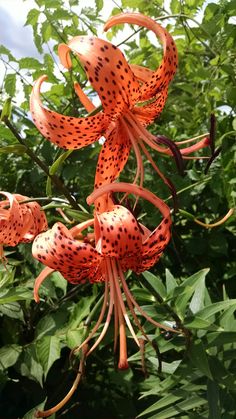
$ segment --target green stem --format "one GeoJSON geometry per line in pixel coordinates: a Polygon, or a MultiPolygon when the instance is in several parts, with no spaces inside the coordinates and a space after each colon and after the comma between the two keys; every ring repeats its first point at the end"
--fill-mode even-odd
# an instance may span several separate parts
{"type": "MultiPolygon", "coordinates": [[[[179,195],[184,192],[190,189],[195,187],[196,186],[201,184],[204,183],[208,182],[212,177],[213,176],[210,176],[206,177],[204,178],[206,179],[198,181],[180,190],[175,193],[178,195],[179,195]]],[[[164,199],[165,202],[170,200],[171,198],[172,200],[172,196],[171,194],[168,198],[164,199]]]]}
{"type": "Polygon", "coordinates": [[[50,172],[46,164],[38,158],[32,150],[28,147],[27,143],[20,135],[16,129],[9,120],[9,119],[5,117],[4,122],[13,134],[20,144],[24,145],[26,154],[37,164],[48,177],[50,177],[55,186],[67,199],[73,208],[78,210],[80,209],[74,198],[70,193],[58,176],[54,174],[50,174],[50,172]]]}

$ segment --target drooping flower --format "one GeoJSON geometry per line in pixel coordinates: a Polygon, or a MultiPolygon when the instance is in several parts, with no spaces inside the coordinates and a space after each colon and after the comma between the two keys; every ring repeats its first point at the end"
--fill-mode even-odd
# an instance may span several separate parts
{"type": "MultiPolygon", "coordinates": [[[[93,115],[82,118],[66,116],[46,109],[41,102],[40,97],[41,84],[48,77],[42,76],[36,81],[31,97],[30,106],[34,122],[43,136],[60,147],[67,149],[78,149],[93,143],[104,135],[106,139],[99,156],[96,172],[95,183],[95,188],[114,181],[123,169],[127,161],[132,146],[137,160],[137,170],[134,182],[143,185],[144,171],[141,150],[165,182],[171,187],[168,181],[160,171],[154,162],[146,146],[147,145],[159,152],[172,155],[178,152],[177,145],[173,148],[161,146],[154,136],[145,128],[158,117],[164,107],[167,96],[168,86],[174,75],[177,67],[177,52],[174,40],[168,32],[152,19],[139,13],[125,13],[110,18],[105,26],[105,31],[116,24],[123,23],[137,24],[153,31],[160,39],[163,45],[164,53],[163,58],[157,70],[153,71],[143,67],[128,64],[122,52],[115,46],[109,42],[95,37],[85,36],[78,36],[70,40],[68,45],[62,43],[59,47],[59,56],[63,65],[69,69],[72,65],[69,52],[74,52],[79,58],[92,86],[97,92],[100,98],[103,110],[93,115]]],[[[196,144],[179,150],[179,154],[184,156],[209,145],[209,138],[204,138],[196,144]]],[[[85,107],[89,112],[94,108],[90,101],[82,91],[78,84],[75,84],[76,91],[85,107]]]]}
{"type": "Polygon", "coordinates": [[[24,201],[29,199],[28,197],[18,194],[12,194],[4,191],[0,191],[0,194],[8,198],[0,202],[0,260],[4,260],[3,247],[4,245],[11,246],[15,246],[21,242],[30,242],[41,232],[47,229],[47,222],[45,214],[38,203],[34,201],[20,204],[19,201],[24,201]]]}
{"type": "MultiPolygon", "coordinates": [[[[106,319],[100,335],[88,351],[86,356],[92,353],[104,336],[107,330],[113,314],[114,318],[114,346],[116,350],[118,335],[120,340],[120,355],[118,367],[122,369],[128,367],[127,357],[126,334],[126,325],[139,348],[141,346],[130,320],[128,313],[133,317],[135,324],[146,339],[147,337],[135,312],[135,309],[150,322],[159,327],[161,326],[158,322],[151,318],[143,311],[134,298],[128,287],[124,273],[130,269],[137,273],[147,270],[155,264],[161,256],[171,237],[170,227],[171,227],[170,209],[162,200],[150,192],[134,184],[115,183],[106,185],[96,190],[88,197],[87,201],[90,205],[108,193],[119,192],[131,193],[148,200],[161,212],[163,219],[154,231],[150,232],[148,228],[139,223],[130,211],[122,205],[108,204],[105,212],[95,211],[94,218],[78,225],[69,230],[61,223],[56,223],[50,230],[37,236],[34,241],[32,251],[34,257],[47,266],[36,279],[34,292],[35,300],[39,302],[38,290],[41,284],[51,272],[58,271],[70,282],[76,284],[88,280],[92,282],[105,282],[105,287],[103,305],[97,322],[87,339],[82,344],[79,349],[88,344],[94,336],[106,315],[106,319]],[[90,235],[90,242],[80,235],[88,226],[93,227],[94,233],[90,235]],[[123,301],[122,290],[125,296],[125,301],[123,301]]],[[[168,330],[171,328],[162,326],[168,330]]]]}

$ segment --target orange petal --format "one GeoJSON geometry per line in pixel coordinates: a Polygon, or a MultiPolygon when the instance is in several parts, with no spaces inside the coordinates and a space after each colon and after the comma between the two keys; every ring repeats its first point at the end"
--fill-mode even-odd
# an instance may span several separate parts
{"type": "Polygon", "coordinates": [[[69,282],[76,283],[80,282],[87,277],[93,281],[100,264],[102,257],[90,244],[75,240],[69,230],[61,223],[56,223],[52,228],[52,229],[40,234],[35,238],[32,249],[33,256],[42,263],[51,268],[60,272],[69,282]]]}
{"type": "MultiPolygon", "coordinates": [[[[128,159],[131,146],[131,142],[127,136],[127,134],[123,129],[121,124],[117,121],[115,126],[111,132],[108,136],[105,142],[99,155],[98,161],[96,169],[95,182],[95,189],[101,186],[112,182],[117,179],[119,175],[123,169],[128,159]]],[[[96,210],[102,211],[106,210],[105,209],[102,204],[104,201],[104,197],[96,202],[96,210]]]]}
{"type": "Polygon", "coordinates": [[[85,108],[89,113],[96,109],[95,105],[92,102],[88,97],[83,91],[79,84],[80,83],[75,82],[74,84],[74,88],[76,93],[79,98],[81,103],[82,103],[85,108]]]}
{"type": "Polygon", "coordinates": [[[126,257],[137,256],[141,249],[142,245],[142,239],[138,224],[132,213],[121,205],[115,205],[111,210],[98,214],[95,219],[95,235],[96,245],[100,252],[105,256],[114,257],[120,260],[126,257]]]}
{"type": "Polygon", "coordinates": [[[158,260],[161,254],[168,243],[171,235],[170,230],[171,221],[170,216],[170,209],[162,200],[149,191],[139,186],[121,182],[123,183],[114,183],[109,185],[105,185],[98,189],[93,191],[93,192],[87,199],[87,203],[90,205],[103,195],[112,192],[122,192],[134,194],[148,200],[159,209],[162,214],[164,219],[156,229],[147,238],[147,229],[141,234],[139,231],[141,241],[143,237],[144,242],[140,251],[136,253],[135,258],[131,253],[130,258],[123,257],[120,263],[123,270],[131,269],[138,273],[144,271],[148,266],[151,267],[158,260]]]}
{"type": "Polygon", "coordinates": [[[130,68],[131,68],[135,76],[139,81],[143,83],[143,82],[147,82],[152,76],[154,72],[154,71],[149,69],[145,67],[134,64],[130,64],[130,68]]]}
{"type": "Polygon", "coordinates": [[[150,30],[154,32],[163,44],[164,54],[162,61],[160,65],[157,70],[153,73],[152,77],[143,84],[140,88],[140,94],[141,92],[140,100],[142,101],[150,99],[158,93],[164,89],[166,89],[169,83],[172,79],[176,71],[177,65],[177,52],[175,44],[173,39],[169,33],[156,22],[152,19],[147,16],[143,15],[139,13],[123,13],[118,15],[113,16],[109,19],[105,25],[104,29],[105,31],[117,24],[124,23],[136,24],[140,26],[145,27],[150,30]]]}
{"type": "Polygon", "coordinates": [[[0,209],[4,210],[2,218],[0,212],[0,243],[4,245],[15,246],[18,244],[21,239],[23,228],[24,228],[23,223],[23,218],[21,213],[20,206],[17,201],[13,194],[7,193],[9,192],[0,191],[0,194],[5,196],[8,200],[0,201],[0,209]],[[6,214],[4,206],[10,206],[7,208],[7,212],[6,214]]]}
{"type": "Polygon", "coordinates": [[[90,117],[79,118],[64,116],[56,112],[51,111],[43,107],[40,97],[40,88],[43,81],[48,77],[44,75],[37,80],[34,85],[30,100],[30,108],[34,123],[43,136],[60,147],[67,149],[78,149],[88,145],[98,140],[105,130],[108,124],[108,120],[102,112],[90,117]]]}
{"type": "Polygon", "coordinates": [[[48,267],[47,267],[43,269],[43,270],[38,276],[35,281],[34,290],[34,299],[36,303],[38,303],[40,302],[40,298],[38,292],[41,285],[44,281],[50,274],[54,272],[54,269],[52,269],[48,267]]]}
{"type": "Polygon", "coordinates": [[[120,115],[128,108],[132,107],[137,100],[139,95],[139,85],[122,52],[116,47],[107,41],[97,38],[86,36],[78,36],[69,41],[67,49],[64,43],[59,49],[59,55],[62,63],[68,64],[68,55],[70,50],[76,53],[84,67],[91,84],[98,94],[102,103],[103,108],[106,114],[114,119],[120,115]]]}
{"type": "Polygon", "coordinates": [[[146,105],[134,107],[133,112],[137,117],[138,120],[145,126],[151,124],[161,113],[165,105],[168,93],[167,88],[161,91],[161,92],[157,94],[155,99],[153,102],[146,105]]]}

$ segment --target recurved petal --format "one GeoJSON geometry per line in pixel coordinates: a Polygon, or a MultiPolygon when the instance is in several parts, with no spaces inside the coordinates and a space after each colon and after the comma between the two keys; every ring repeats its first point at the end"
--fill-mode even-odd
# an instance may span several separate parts
{"type": "Polygon", "coordinates": [[[47,109],[43,106],[40,97],[40,89],[43,82],[48,77],[44,75],[39,78],[35,83],[31,94],[30,103],[30,109],[34,123],[43,136],[60,147],[67,149],[78,149],[88,145],[98,140],[105,131],[108,125],[108,120],[104,113],[100,112],[95,115],[82,118],[68,117],[47,109]]]}
{"type": "Polygon", "coordinates": [[[70,282],[76,283],[81,281],[88,277],[92,279],[96,272],[102,260],[102,256],[89,244],[78,240],[75,240],[69,230],[61,223],[56,223],[51,229],[44,233],[39,234],[35,239],[33,244],[32,251],[34,257],[45,265],[53,269],[58,271],[70,282]]]}
{"type": "Polygon", "coordinates": [[[104,30],[107,30],[113,26],[117,24],[124,23],[136,24],[140,26],[145,27],[150,30],[154,32],[163,44],[164,54],[163,58],[159,67],[153,74],[140,88],[140,101],[148,100],[167,87],[169,83],[172,79],[176,71],[177,65],[177,52],[175,44],[173,39],[169,33],[163,28],[159,24],[149,17],[138,13],[123,13],[118,15],[113,16],[109,19],[105,25],[104,30]]]}
{"type": "Polygon", "coordinates": [[[12,246],[16,246],[20,241],[23,229],[23,218],[21,213],[20,206],[17,201],[13,194],[7,193],[9,192],[0,191],[0,195],[2,195],[8,199],[0,202],[0,243],[6,245],[12,246]],[[10,208],[4,208],[8,206],[10,208]]]}
{"type": "Polygon", "coordinates": [[[135,106],[133,110],[133,112],[137,117],[140,122],[145,126],[151,124],[161,113],[165,105],[166,99],[167,99],[168,89],[166,88],[156,95],[156,97],[153,102],[147,104],[142,106],[135,106]]]}
{"type": "MultiPolygon", "coordinates": [[[[31,242],[34,238],[36,236],[41,232],[45,231],[48,227],[46,216],[40,205],[37,202],[33,201],[34,202],[29,202],[25,204],[21,204],[21,210],[25,209],[25,212],[29,214],[30,219],[30,223],[29,227],[25,229],[25,232],[22,241],[25,242],[31,242]]],[[[27,199],[27,197],[22,197],[23,199],[27,199]]],[[[26,225],[26,223],[24,220],[24,225],[26,225]]],[[[23,217],[24,219],[24,214],[23,217]]]]}
{"type": "Polygon", "coordinates": [[[63,64],[70,68],[71,62],[68,58],[70,50],[77,54],[87,74],[89,81],[98,94],[102,103],[103,108],[107,116],[111,117],[115,119],[125,111],[125,109],[132,107],[137,100],[139,95],[139,84],[127,62],[122,52],[115,46],[107,41],[97,38],[86,36],[79,36],[73,38],[67,45],[63,44],[59,47],[59,55],[63,64]]]}
{"type": "Polygon", "coordinates": [[[136,78],[142,83],[147,82],[152,76],[154,72],[154,71],[149,69],[145,67],[134,64],[130,64],[130,68],[131,68],[136,78]]]}
{"type": "Polygon", "coordinates": [[[96,248],[105,256],[114,257],[118,259],[122,259],[125,257],[132,257],[140,252],[142,245],[142,239],[137,220],[134,217],[131,212],[124,207],[116,204],[111,210],[96,215],[95,222],[95,230],[96,248]]]}

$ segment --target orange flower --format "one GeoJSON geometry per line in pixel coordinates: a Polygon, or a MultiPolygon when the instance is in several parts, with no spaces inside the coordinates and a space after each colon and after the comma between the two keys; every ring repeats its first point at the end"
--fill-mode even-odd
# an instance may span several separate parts
{"type": "Polygon", "coordinates": [[[46,217],[40,206],[37,202],[19,203],[19,201],[29,200],[28,197],[17,194],[13,194],[6,192],[0,191],[0,194],[5,196],[7,199],[0,202],[0,259],[4,260],[3,249],[3,245],[11,246],[15,246],[20,242],[31,242],[37,234],[47,229],[47,222],[46,217]]]}
{"type": "Polygon", "coordinates": [[[90,205],[108,193],[118,192],[132,193],[148,200],[158,208],[164,218],[156,229],[152,232],[138,222],[130,211],[120,205],[109,205],[106,211],[101,213],[95,211],[94,219],[85,222],[69,230],[62,223],[56,223],[52,229],[37,236],[34,241],[32,250],[33,256],[47,266],[36,280],[34,292],[35,300],[39,301],[38,291],[41,284],[48,275],[55,270],[60,272],[70,283],[80,283],[87,279],[91,282],[105,282],[104,301],[98,321],[88,337],[81,346],[79,350],[90,341],[101,324],[106,312],[107,316],[101,334],[89,350],[86,356],[90,354],[104,337],[113,314],[114,314],[115,330],[114,345],[116,349],[118,336],[120,336],[120,357],[118,366],[122,369],[128,367],[127,356],[125,326],[126,324],[139,348],[140,344],[128,315],[126,303],[139,331],[147,338],[135,312],[135,308],[149,321],[159,327],[160,324],[148,316],[141,308],[135,300],[129,289],[125,279],[124,272],[130,269],[137,273],[143,272],[151,267],[158,261],[169,241],[171,234],[170,230],[171,222],[169,207],[159,198],[150,192],[136,185],[123,183],[106,185],[96,190],[88,197],[87,201],[90,205]],[[89,226],[94,226],[94,234],[89,236],[91,243],[80,235],[89,226]],[[126,304],[123,300],[121,288],[125,294],[126,304]]]}
{"type": "MultiPolygon", "coordinates": [[[[100,97],[103,110],[93,115],[82,118],[78,118],[62,115],[44,108],[40,99],[40,89],[42,82],[48,77],[42,76],[36,82],[32,92],[30,105],[34,123],[45,138],[65,149],[78,149],[97,141],[101,136],[105,136],[106,140],[100,153],[96,171],[95,188],[113,182],[119,175],[127,161],[131,147],[133,147],[137,160],[137,171],[134,182],[143,185],[144,171],[141,150],[165,182],[171,188],[168,181],[156,166],[146,147],[146,144],[159,152],[171,155],[175,154],[172,148],[161,146],[159,140],[144,128],[156,119],[164,107],[167,96],[168,86],[175,73],[177,65],[177,50],[173,39],[169,33],[156,22],[150,18],[138,13],[126,13],[110,18],[105,26],[105,31],[115,24],[127,22],[145,27],[153,31],[160,39],[163,45],[164,55],[159,67],[154,71],[138,66],[128,64],[122,52],[110,42],[89,36],[78,36],[70,40],[68,45],[63,44],[59,45],[59,56],[65,68],[71,68],[70,51],[74,52],[79,58],[87,74],[89,81],[100,97]]],[[[186,155],[210,144],[207,137],[196,144],[180,150],[179,155],[186,155]]],[[[95,108],[76,82],[75,87],[81,101],[89,112],[95,108]]],[[[175,145],[176,153],[179,149],[175,145]]]]}

